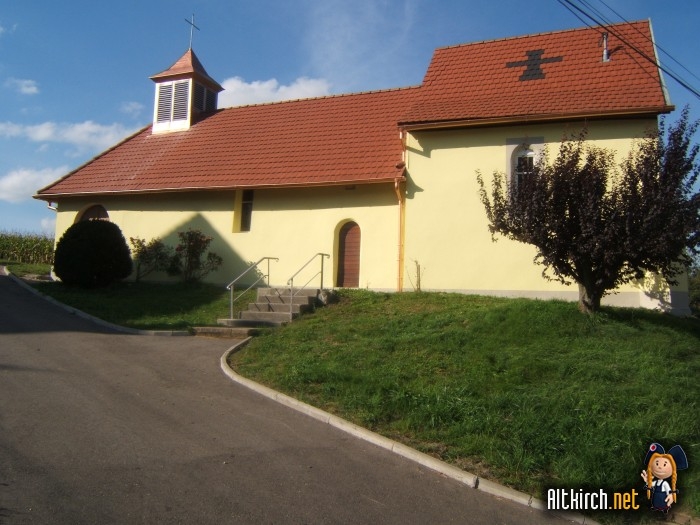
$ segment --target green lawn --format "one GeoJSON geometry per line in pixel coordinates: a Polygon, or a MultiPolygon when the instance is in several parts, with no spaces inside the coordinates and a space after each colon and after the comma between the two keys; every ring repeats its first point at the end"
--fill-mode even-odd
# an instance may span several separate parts
{"type": "MultiPolygon", "coordinates": [[[[231,358],[233,366],[241,374],[476,473],[541,497],[545,487],[608,489],[612,492],[642,488],[640,474],[647,445],[656,440],[668,447],[680,443],[691,458],[691,469],[679,472],[680,503],[700,515],[700,470],[692,462],[700,449],[700,321],[633,309],[608,309],[593,318],[579,313],[573,303],[423,293],[381,294],[360,291],[342,292],[340,303],[278,330],[267,332],[231,358]]],[[[626,518],[635,522],[649,513],[646,509],[626,518]]]]}
{"type": "MultiPolygon", "coordinates": [[[[39,282],[32,285],[39,291],[54,298],[59,301],[109,322],[128,327],[146,330],[184,330],[197,326],[215,325],[218,318],[229,318],[229,306],[230,294],[224,287],[201,283],[190,283],[176,282],[167,284],[142,282],[120,282],[107,287],[87,290],[76,287],[69,287],[57,282],[39,282]]],[[[46,265],[29,265],[0,260],[0,265],[6,265],[13,274],[18,276],[47,273],[50,267],[46,265]]],[[[248,303],[253,301],[254,291],[247,293],[234,304],[234,316],[242,309],[247,309],[248,303]]]]}

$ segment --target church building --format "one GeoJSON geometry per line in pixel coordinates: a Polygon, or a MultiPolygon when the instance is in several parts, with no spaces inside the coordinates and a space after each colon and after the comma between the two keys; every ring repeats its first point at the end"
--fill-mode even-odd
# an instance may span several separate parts
{"type": "MultiPolygon", "coordinates": [[[[153,122],[34,195],[57,206],[56,239],[74,222],[94,218],[108,219],[119,225],[125,237],[160,238],[167,244],[177,245],[177,233],[194,227],[215,238],[210,248],[222,257],[225,264],[206,279],[226,284],[262,258],[270,257],[269,284],[283,286],[311,259],[314,269],[324,260],[324,287],[356,287],[385,291],[431,290],[518,297],[578,299],[578,288],[543,279],[541,266],[534,265],[535,247],[502,238],[493,243],[478,191],[477,171],[487,179],[496,171],[518,178],[544,148],[555,156],[562,138],[587,129],[589,142],[616,152],[620,162],[636,140],[657,127],[659,116],[673,111],[660,70],[650,21],[641,21],[604,27],[584,28],[437,48],[420,86],[219,109],[216,101],[221,88],[190,49],[168,69],[151,77],[155,84],[153,122]]],[[[654,308],[683,313],[688,311],[687,283],[674,287],[654,277],[623,287],[603,300],[608,304],[654,308]]]]}

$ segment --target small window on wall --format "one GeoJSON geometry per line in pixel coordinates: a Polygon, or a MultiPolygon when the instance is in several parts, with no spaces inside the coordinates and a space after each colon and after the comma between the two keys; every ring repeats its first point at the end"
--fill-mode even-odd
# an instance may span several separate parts
{"type": "Polygon", "coordinates": [[[514,162],[514,181],[517,186],[519,186],[525,182],[526,178],[532,174],[534,169],[535,152],[529,147],[522,146],[517,152],[514,162]]]}
{"type": "Polygon", "coordinates": [[[541,153],[544,143],[544,137],[524,137],[508,139],[506,145],[506,170],[509,178],[516,187],[524,183],[528,176],[532,174],[539,154],[541,153]]]}
{"type": "Polygon", "coordinates": [[[250,231],[252,218],[254,190],[244,190],[242,193],[241,212],[241,216],[240,231],[246,232],[250,231]]]}
{"type": "Polygon", "coordinates": [[[254,190],[238,190],[235,195],[234,204],[234,211],[233,232],[247,232],[251,229],[253,205],[254,194],[254,190]]]}
{"type": "Polygon", "coordinates": [[[93,205],[85,210],[79,217],[77,222],[91,220],[109,220],[109,216],[106,210],[103,206],[99,205],[93,205]]]}

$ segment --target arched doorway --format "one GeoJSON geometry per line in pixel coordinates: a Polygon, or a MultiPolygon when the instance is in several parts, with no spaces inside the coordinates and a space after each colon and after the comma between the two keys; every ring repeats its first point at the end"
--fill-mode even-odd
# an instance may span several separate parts
{"type": "Polygon", "coordinates": [[[341,287],[355,288],[359,287],[360,257],[361,232],[358,224],[354,222],[348,222],[342,226],[339,233],[338,252],[338,266],[336,286],[341,287]]]}
{"type": "Polygon", "coordinates": [[[93,205],[86,209],[79,217],[78,221],[97,220],[109,220],[109,216],[106,209],[101,205],[93,205]]]}

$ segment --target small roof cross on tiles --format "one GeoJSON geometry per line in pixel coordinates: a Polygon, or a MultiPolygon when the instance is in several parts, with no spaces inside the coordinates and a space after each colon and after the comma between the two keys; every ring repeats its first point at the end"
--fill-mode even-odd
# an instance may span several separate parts
{"type": "Polygon", "coordinates": [[[542,57],[545,52],[544,49],[526,51],[527,59],[522,61],[506,62],[506,68],[521,67],[525,66],[526,68],[519,78],[520,81],[524,81],[544,79],[545,78],[545,74],[541,67],[542,64],[557,62],[561,62],[563,58],[562,56],[543,58],[542,57]]]}
{"type": "Polygon", "coordinates": [[[191,26],[190,29],[190,35],[189,46],[190,50],[192,47],[193,35],[193,31],[194,29],[201,30],[194,23],[194,14],[192,14],[191,20],[185,19],[186,22],[191,26]]]}

